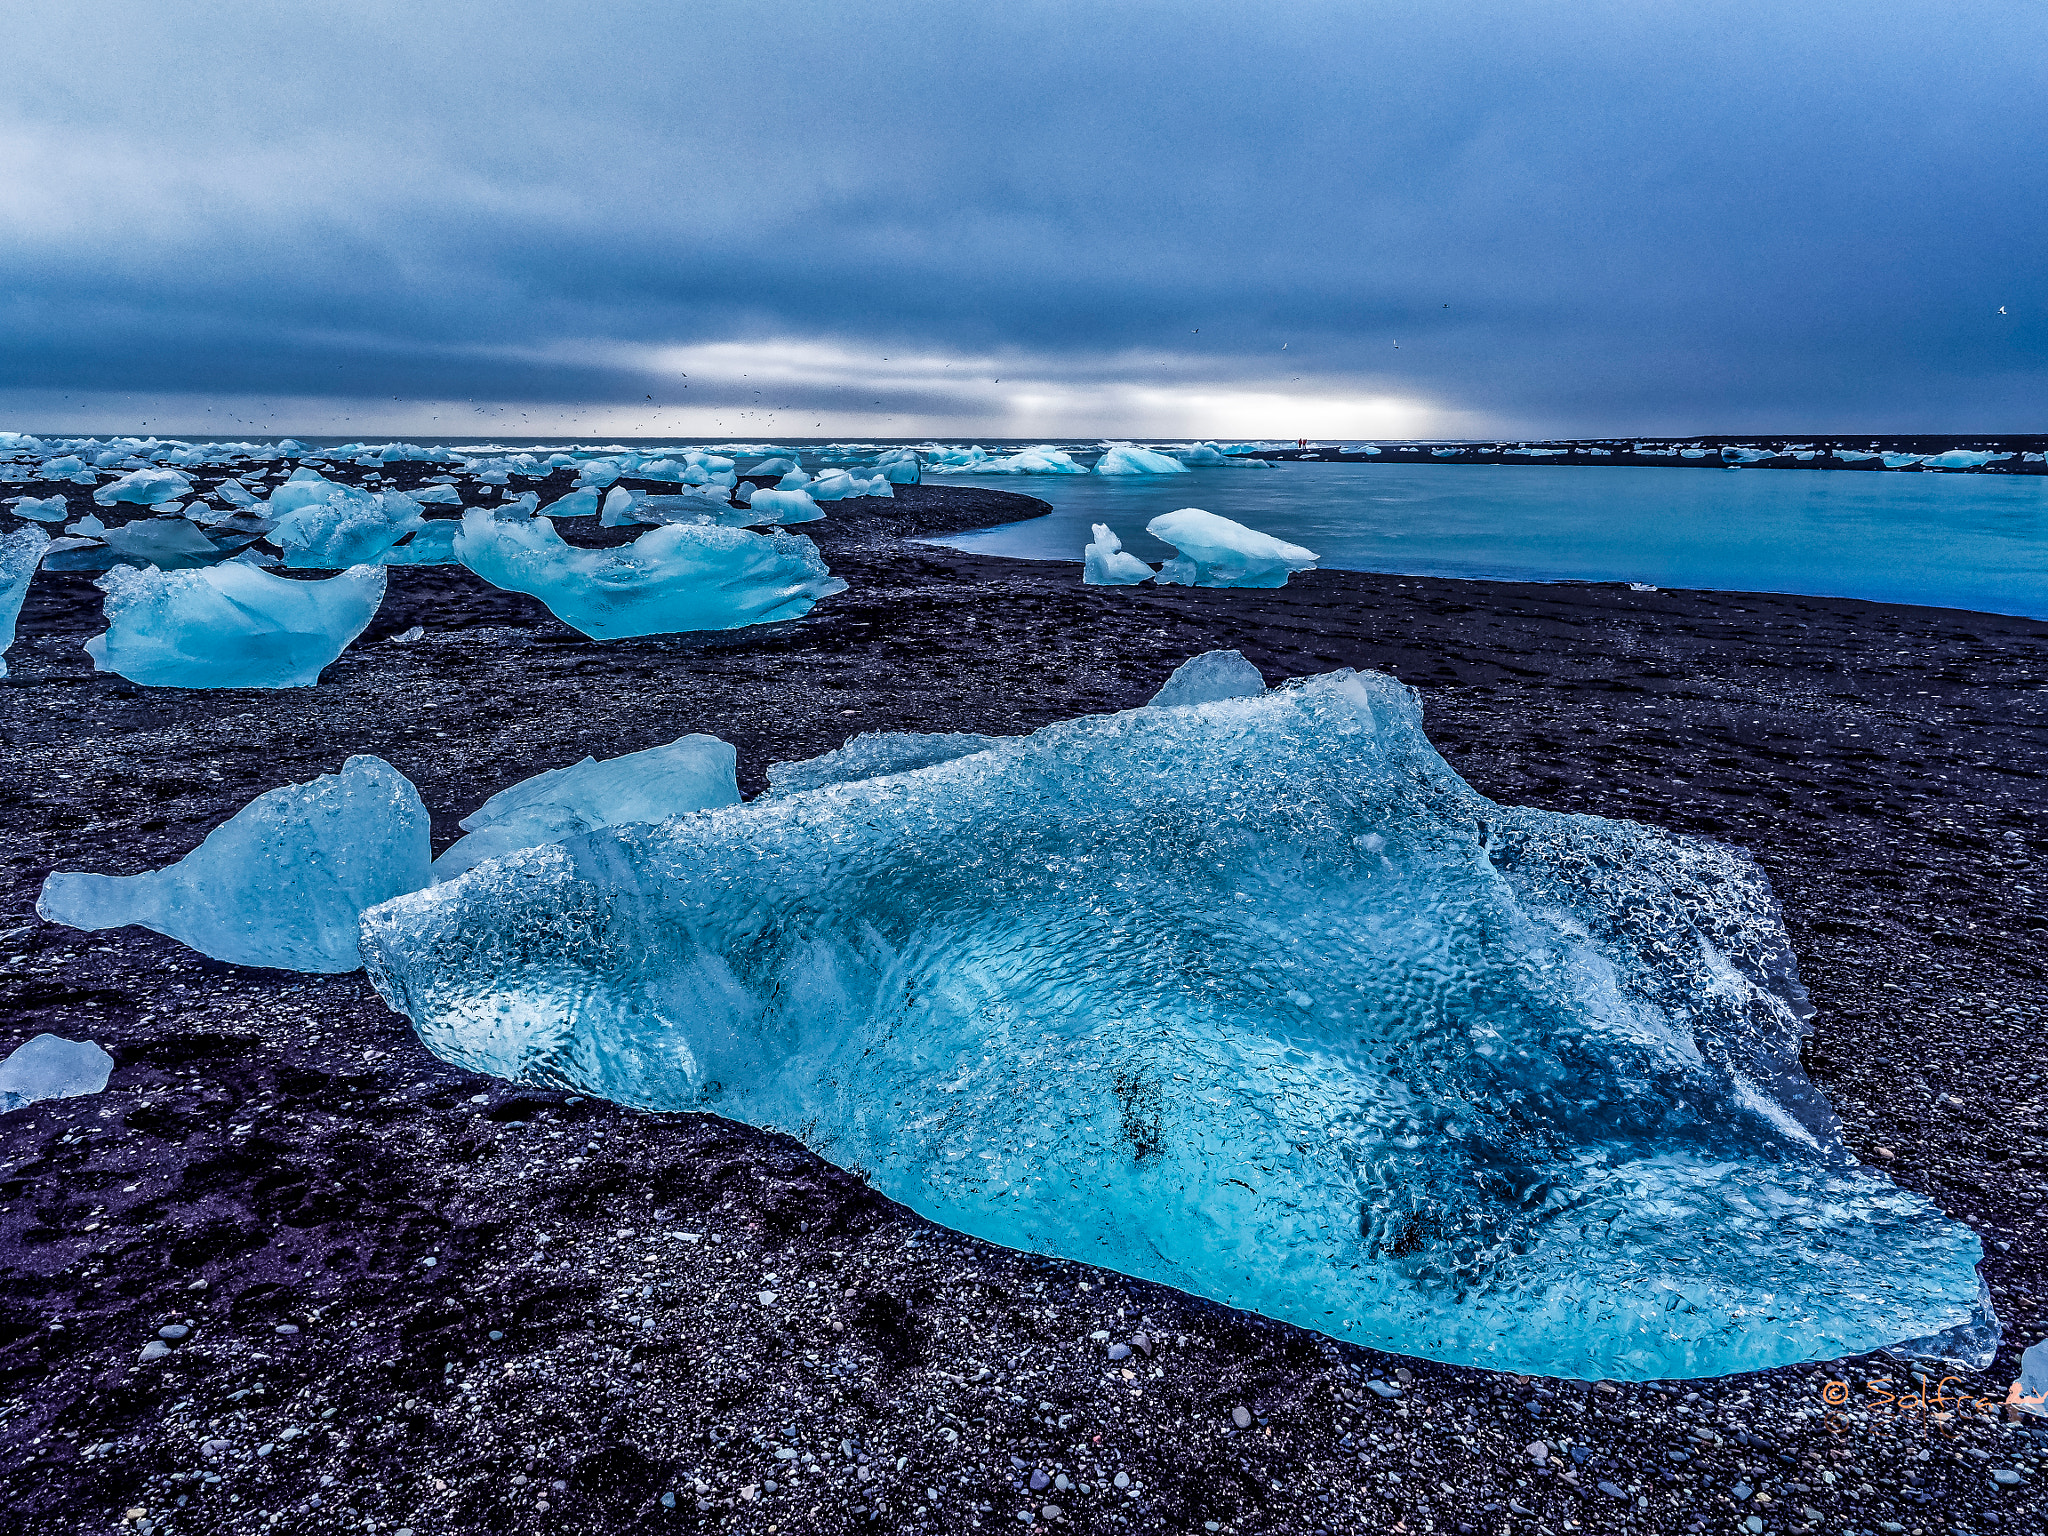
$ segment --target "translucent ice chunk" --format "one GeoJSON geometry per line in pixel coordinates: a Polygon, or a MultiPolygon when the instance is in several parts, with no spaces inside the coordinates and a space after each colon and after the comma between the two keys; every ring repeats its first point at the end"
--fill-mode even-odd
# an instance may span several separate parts
{"type": "Polygon", "coordinates": [[[573,490],[544,509],[546,515],[552,518],[577,518],[597,515],[600,510],[600,499],[597,489],[588,487],[573,490]]]}
{"type": "Polygon", "coordinates": [[[802,523],[821,519],[826,515],[805,489],[759,489],[748,502],[751,523],[782,525],[802,523]]]}
{"type": "Polygon", "coordinates": [[[921,464],[917,450],[909,448],[899,448],[885,451],[874,460],[874,466],[893,484],[918,484],[921,478],[921,464]]]}
{"type": "Polygon", "coordinates": [[[748,477],[782,476],[799,469],[794,459],[786,457],[772,457],[759,461],[744,472],[748,477]]]}
{"type": "Polygon", "coordinates": [[[405,540],[384,552],[380,558],[382,565],[442,565],[458,563],[453,551],[453,540],[461,525],[454,519],[427,520],[405,540]]]}
{"type": "Polygon", "coordinates": [[[1640,1379],[1705,1375],[1839,1357],[1979,1321],[1978,1240],[1920,1196],[1855,1163],[1798,1057],[1809,1011],[1767,881],[1738,850],[1633,824],[1498,805],[1467,787],[1424,738],[1416,695],[1387,677],[1336,673],[1193,709],[1147,708],[1058,724],[945,763],[526,850],[365,914],[364,951],[373,982],[437,1054],[472,1068],[665,1110],[702,1109],[790,1132],[932,1219],[1001,1243],[1106,1265],[1380,1348],[1531,1373],[1640,1379]]]}
{"type": "Polygon", "coordinates": [[[96,1094],[104,1090],[112,1070],[113,1058],[95,1043],[72,1041],[46,1032],[30,1038],[0,1062],[0,1114],[43,1100],[96,1094]]]}
{"type": "Polygon", "coordinates": [[[662,526],[617,549],[579,549],[566,544],[545,517],[518,524],[495,522],[487,511],[466,512],[454,545],[459,560],[492,584],[537,596],[563,621],[594,639],[733,628],[800,617],[821,597],[845,590],[845,582],[831,576],[812,541],[774,531],[764,537],[739,528],[695,525],[662,526]]]}
{"type": "Polygon", "coordinates": [[[2022,1412],[2037,1416],[2048,1417],[2048,1339],[2029,1346],[2021,1355],[2021,1373],[2013,1399],[2022,1412]]]}
{"type": "Polygon", "coordinates": [[[1236,650],[1218,650],[1199,655],[1181,664],[1150,701],[1153,708],[1204,704],[1235,698],[1257,696],[1265,691],[1265,682],[1259,670],[1236,650]]]}
{"type": "Polygon", "coordinates": [[[987,750],[998,738],[969,733],[928,733],[880,732],[859,734],[837,749],[812,759],[772,764],[766,772],[773,795],[788,795],[817,788],[919,769],[987,750]]]}
{"type": "Polygon", "coordinates": [[[193,569],[218,563],[236,551],[237,544],[217,545],[182,516],[162,516],[136,520],[108,530],[103,536],[105,544],[123,562],[169,570],[193,569]]]}
{"type": "Polygon", "coordinates": [[[309,569],[337,569],[380,562],[399,540],[425,524],[419,503],[399,492],[370,493],[342,485],[327,486],[327,494],[312,500],[298,500],[281,511],[278,504],[291,492],[313,489],[305,484],[289,482],[273,495],[268,510],[276,525],[269,538],[283,553],[286,567],[309,569]]]}
{"type": "Polygon", "coordinates": [[[434,863],[434,879],[449,880],[484,860],[602,827],[664,820],[672,816],[739,803],[733,747],[715,737],[695,733],[663,746],[602,761],[590,757],[569,768],[550,770],[501,791],[460,824],[469,835],[450,846],[434,863]]]}
{"type": "Polygon", "coordinates": [[[461,506],[460,495],[455,486],[447,484],[433,484],[417,487],[407,493],[415,502],[423,506],[434,505],[445,506],[450,505],[461,506]]]}
{"type": "Polygon", "coordinates": [[[1084,584],[1110,586],[1134,585],[1150,580],[1154,574],[1153,568],[1138,558],[1123,551],[1120,540],[1107,525],[1095,524],[1093,528],[1093,540],[1084,550],[1084,584]]]}
{"type": "Polygon", "coordinates": [[[18,617],[34,574],[50,546],[50,536],[40,526],[24,525],[0,537],[0,679],[8,676],[4,655],[13,643],[18,617]]]}
{"type": "Polygon", "coordinates": [[[1169,455],[1123,443],[1111,443],[1096,465],[1095,473],[1106,475],[1173,474],[1188,473],[1186,466],[1169,455]]]}
{"type": "Polygon", "coordinates": [[[293,580],[267,574],[237,559],[204,569],[179,571],[112,569],[96,583],[104,593],[109,629],[84,643],[98,670],[116,673],[148,686],[199,688],[276,688],[312,686],[323,669],[367,626],[382,601],[387,578],[383,567],[358,567],[324,580],[293,580]]]}
{"type": "Polygon", "coordinates": [[[1204,587],[1273,588],[1284,586],[1291,571],[1314,569],[1320,557],[1313,552],[1198,508],[1185,508],[1151,519],[1146,532],[1177,549],[1179,556],[1160,567],[1155,580],[1161,585],[1179,584],[1204,587]]]}
{"type": "Polygon", "coordinates": [[[57,494],[46,498],[19,497],[13,500],[13,509],[22,517],[44,522],[61,522],[68,514],[65,499],[57,494]]]}
{"type": "Polygon", "coordinates": [[[211,832],[195,851],[163,870],[126,877],[60,871],[46,879],[36,909],[45,920],[87,930],[140,924],[214,958],[238,964],[327,973],[356,970],[359,914],[365,909],[428,883],[430,845],[428,816],[412,784],[387,763],[373,756],[353,756],[336,774],[266,792],[211,832]]]}
{"type": "Polygon", "coordinates": [[[180,499],[191,492],[191,482],[188,476],[174,469],[149,467],[134,470],[95,490],[94,501],[101,505],[111,505],[117,502],[148,505],[180,499]]]}

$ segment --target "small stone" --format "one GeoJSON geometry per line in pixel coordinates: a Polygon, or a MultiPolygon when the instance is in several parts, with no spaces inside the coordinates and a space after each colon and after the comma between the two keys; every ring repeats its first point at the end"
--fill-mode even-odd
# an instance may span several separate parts
{"type": "Polygon", "coordinates": [[[276,1326],[275,1332],[280,1335],[296,1335],[301,1331],[296,1324],[285,1323],[276,1326]]]}
{"type": "Polygon", "coordinates": [[[764,1480],[760,1486],[763,1492],[771,1494],[779,1491],[779,1484],[772,1480],[764,1480]]]}
{"type": "Polygon", "coordinates": [[[1381,1398],[1390,1400],[1402,1396],[1401,1389],[1396,1385],[1375,1377],[1365,1383],[1368,1389],[1381,1398]]]}
{"type": "Polygon", "coordinates": [[[1110,1361],[1121,1361],[1130,1358],[1132,1351],[1130,1346],[1122,1343],[1115,1343],[1108,1346],[1107,1355],[1110,1361]]]}
{"type": "Polygon", "coordinates": [[[1750,1515],[1743,1522],[1744,1528],[1755,1536],[1760,1536],[1765,1528],[1762,1518],[1756,1515],[1750,1515]]]}
{"type": "Polygon", "coordinates": [[[157,1330],[157,1337],[164,1340],[174,1342],[184,1339],[191,1331],[189,1326],[181,1324],[169,1324],[157,1330]]]}
{"type": "Polygon", "coordinates": [[[1747,1501],[1753,1494],[1753,1488],[1745,1482],[1738,1482],[1729,1489],[1730,1497],[1737,1502],[1747,1501]]]}
{"type": "Polygon", "coordinates": [[[222,1439],[209,1439],[202,1444],[201,1451],[202,1456],[209,1458],[216,1458],[226,1454],[231,1447],[229,1441],[222,1439]]]}
{"type": "Polygon", "coordinates": [[[1991,1472],[1992,1480],[2000,1486],[2015,1486],[2022,1480],[2021,1475],[2018,1471],[2009,1469],[1998,1469],[1991,1472]]]}
{"type": "Polygon", "coordinates": [[[1029,1489],[1034,1492],[1043,1492],[1051,1483],[1051,1477],[1042,1468],[1031,1472],[1029,1479],[1029,1489]]]}
{"type": "Polygon", "coordinates": [[[171,1352],[169,1345],[160,1340],[152,1339],[141,1350],[139,1358],[142,1363],[149,1363],[163,1358],[171,1352]]]}
{"type": "Polygon", "coordinates": [[[1414,1377],[1413,1372],[1406,1368],[1397,1368],[1394,1374],[1397,1380],[1404,1386],[1412,1384],[1414,1377]]]}
{"type": "Polygon", "coordinates": [[[676,1494],[672,1491],[662,1493],[660,1502],[664,1508],[673,1509],[676,1505],[676,1494]]]}
{"type": "Polygon", "coordinates": [[[1115,1486],[1120,1489],[1128,1489],[1131,1483],[1131,1479],[1126,1471],[1119,1470],[1115,1475],[1113,1481],[1115,1486]]]}
{"type": "Polygon", "coordinates": [[[1612,1498],[1623,1499],[1627,1497],[1625,1491],[1613,1482],[1602,1480],[1597,1485],[1600,1491],[1612,1498]]]}
{"type": "Polygon", "coordinates": [[[430,1256],[425,1258],[421,1261],[424,1267],[435,1267],[438,1263],[438,1258],[430,1256]]]}
{"type": "Polygon", "coordinates": [[[1238,1430],[1245,1430],[1250,1428],[1252,1424],[1252,1416],[1246,1407],[1239,1405],[1232,1410],[1232,1421],[1238,1430]]]}
{"type": "Polygon", "coordinates": [[[856,1473],[857,1480],[864,1483],[870,1481],[873,1475],[871,1468],[866,1465],[857,1466],[856,1473]]]}
{"type": "Polygon", "coordinates": [[[1042,1518],[1051,1521],[1063,1519],[1064,1511],[1061,1506],[1051,1503],[1047,1503],[1042,1506],[1040,1513],[1042,1518]]]}
{"type": "Polygon", "coordinates": [[[1508,1508],[1511,1513],[1526,1517],[1534,1516],[1535,1511],[1512,1499],[1508,1503],[1508,1508]]]}
{"type": "Polygon", "coordinates": [[[1539,1440],[1532,1443],[1526,1447],[1526,1453],[1534,1463],[1540,1466],[1546,1464],[1550,1455],[1550,1450],[1546,1442],[1539,1440]]]}
{"type": "Polygon", "coordinates": [[[500,1330],[491,1330],[488,1334],[489,1340],[493,1342],[503,1341],[504,1335],[500,1330]]]}
{"type": "Polygon", "coordinates": [[[1067,1474],[1061,1473],[1054,1477],[1053,1484],[1056,1490],[1063,1493],[1071,1490],[1073,1485],[1067,1474]]]}
{"type": "Polygon", "coordinates": [[[1131,1347],[1149,1358],[1153,1352],[1154,1344],[1148,1335],[1142,1331],[1133,1334],[1130,1340],[1131,1347]]]}

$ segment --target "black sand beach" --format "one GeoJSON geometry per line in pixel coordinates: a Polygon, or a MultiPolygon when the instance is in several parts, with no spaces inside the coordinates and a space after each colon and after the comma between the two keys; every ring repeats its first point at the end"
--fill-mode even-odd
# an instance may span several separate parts
{"type": "Polygon", "coordinates": [[[776,629],[597,644],[458,568],[396,569],[379,620],[311,689],[272,693],[151,691],[94,671],[78,643],[102,626],[88,576],[39,576],[0,693],[0,816],[6,829],[0,1050],[42,1030],[102,1042],[118,1062],[107,1092],[0,1116],[0,1525],[22,1533],[330,1531],[965,1531],[1051,1524],[1120,1532],[2037,1531],[2048,1437],[2000,1410],[2020,1349],[2048,1331],[2048,977],[2043,965],[2048,623],[1829,599],[1308,573],[1277,592],[1084,588],[1076,566],[973,557],[898,537],[1016,519],[1018,497],[926,486],[806,526],[852,589],[776,629]],[[650,1115],[477,1078],[434,1061],[363,981],[236,969],[139,930],[84,935],[34,918],[35,891],[52,868],[132,872],[168,864],[258,792],[377,753],[418,783],[442,846],[485,796],[539,770],[708,731],[736,744],[747,793],[772,761],[819,754],[861,729],[1011,731],[1144,702],[1180,661],[1237,647],[1272,680],[1348,666],[1384,670],[1421,689],[1432,740],[1494,799],[1649,821],[1747,847],[1773,879],[1818,1017],[1806,1060],[1862,1156],[1978,1230],[2007,1344],[1992,1370],[1919,1386],[1906,1363],[1880,1357],[1703,1382],[1623,1385],[1527,1379],[1374,1354],[1082,1266],[1003,1251],[935,1229],[787,1140],[707,1117],[650,1115]],[[139,1357],[165,1325],[190,1329],[160,1360],[139,1357]]]}

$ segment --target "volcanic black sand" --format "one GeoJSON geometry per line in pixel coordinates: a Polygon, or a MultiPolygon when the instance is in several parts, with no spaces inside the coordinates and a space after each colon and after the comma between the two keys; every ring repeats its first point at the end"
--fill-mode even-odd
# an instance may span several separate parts
{"type": "Polygon", "coordinates": [[[1985,615],[1806,598],[1308,573],[1278,592],[1083,588],[1077,566],[977,558],[895,537],[1021,515],[995,493],[920,487],[893,503],[844,503],[812,532],[852,589],[777,629],[597,644],[459,570],[395,570],[384,612],[316,688],[272,693],[145,690],[93,671],[78,642],[101,626],[88,577],[38,577],[0,698],[6,866],[2,1050],[41,1030],[103,1042],[118,1062],[107,1092],[0,1116],[0,1527],[13,1532],[206,1531],[996,1531],[1029,1521],[1120,1532],[2038,1531],[2047,1436],[2000,1409],[2021,1347],[2042,1337],[2048,1214],[2041,853],[2048,624],[1985,615]],[[1921,1388],[1906,1363],[1880,1357],[1697,1383],[1614,1385],[1520,1378],[1374,1354],[1103,1272],[991,1248],[933,1228],[787,1140],[707,1117],[651,1115],[478,1078],[434,1061],[358,975],[322,979],[221,965],[138,929],[87,935],[38,922],[33,897],[52,868],[132,872],[168,864],[258,792],[378,753],[418,783],[442,845],[485,796],[539,770],[709,731],[735,743],[749,793],[771,761],[819,754],[860,729],[1010,731],[1143,702],[1182,659],[1235,646],[1274,680],[1346,666],[1386,670],[1421,689],[1431,736],[1478,789],[1501,800],[1650,821],[1743,845],[1768,869],[1819,1012],[1806,1066],[1845,1120],[1851,1148],[1977,1229],[2008,1342],[1992,1370],[1921,1388]],[[159,1359],[141,1353],[169,1325],[190,1329],[159,1359]]]}

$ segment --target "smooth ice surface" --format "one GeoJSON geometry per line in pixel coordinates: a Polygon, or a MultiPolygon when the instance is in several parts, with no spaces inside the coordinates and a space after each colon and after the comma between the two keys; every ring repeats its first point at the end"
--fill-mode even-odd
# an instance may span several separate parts
{"type": "Polygon", "coordinates": [[[236,543],[216,544],[183,516],[161,516],[139,519],[107,530],[103,536],[106,547],[125,563],[168,570],[194,569],[218,563],[237,551],[236,543]]]}
{"type": "Polygon", "coordinates": [[[47,877],[36,907],[45,920],[88,930],[140,924],[214,958],[239,964],[328,973],[356,970],[359,917],[364,909],[427,884],[430,858],[429,819],[413,785],[386,762],[373,756],[354,756],[335,774],[266,792],[211,832],[195,851],[163,870],[126,877],[61,871],[47,877]]]}
{"type": "Polygon", "coordinates": [[[321,480],[301,481],[295,476],[272,495],[266,511],[276,525],[269,538],[284,554],[284,565],[297,569],[338,569],[381,562],[399,540],[425,525],[419,502],[400,492],[371,493],[321,480]]]}
{"type": "Polygon", "coordinates": [[[768,489],[757,489],[748,502],[749,521],[758,524],[789,525],[822,519],[826,514],[805,489],[768,489]]]}
{"type": "Polygon", "coordinates": [[[13,643],[19,614],[34,575],[50,545],[50,536],[39,526],[25,525],[0,536],[0,679],[8,676],[4,655],[13,643]]]}
{"type": "Polygon", "coordinates": [[[1918,1195],[1856,1165],[1798,1060],[1808,1007],[1767,882],[1739,851],[1627,823],[1496,805],[1469,789],[1424,738],[1416,695],[1390,678],[1338,672],[1241,699],[1067,721],[941,764],[528,850],[365,914],[370,978],[442,1057],[484,1071],[662,1109],[703,1109],[791,1132],[932,1219],[1004,1244],[1096,1262],[1377,1347],[1546,1375],[1657,1378],[1751,1370],[1979,1327],[1959,1352],[1982,1358],[1978,1239],[1918,1195]]]}
{"type": "Polygon", "coordinates": [[[739,803],[735,748],[713,736],[693,733],[663,746],[602,761],[589,757],[571,767],[546,771],[496,794],[459,825],[469,834],[453,844],[433,863],[434,879],[449,880],[484,860],[602,827],[664,820],[672,816],[739,803]]]}
{"type": "Polygon", "coordinates": [[[108,630],[84,643],[98,670],[116,673],[147,686],[202,688],[277,688],[309,686],[371,621],[384,595],[387,575],[382,567],[358,567],[323,580],[295,580],[274,576],[236,560],[203,569],[172,571],[115,567],[96,583],[104,593],[108,630]]]}
{"type": "Polygon", "coordinates": [[[2018,1405],[2023,1411],[2036,1416],[2048,1417],[2048,1339],[2028,1347],[2022,1354],[2018,1405]]]}
{"type": "Polygon", "coordinates": [[[459,560],[494,585],[535,595],[567,624],[596,639],[663,633],[728,629],[800,617],[820,598],[846,589],[844,582],[831,576],[810,540],[776,531],[764,536],[738,528],[683,524],[658,528],[617,549],[587,550],[567,545],[546,517],[515,525],[494,521],[487,511],[466,512],[454,546],[459,560]]]}
{"type": "Polygon", "coordinates": [[[1257,696],[1265,691],[1265,681],[1257,668],[1236,650],[1219,650],[1201,654],[1185,662],[1177,669],[1149,702],[1154,707],[1174,707],[1212,703],[1227,699],[1257,696]]]}
{"type": "Polygon", "coordinates": [[[873,732],[859,734],[835,750],[811,759],[771,764],[767,771],[771,795],[789,795],[836,784],[912,771],[983,751],[1002,738],[966,733],[873,732]]]}
{"type": "Polygon", "coordinates": [[[1178,556],[1160,567],[1155,579],[1159,585],[1180,584],[1205,587],[1272,588],[1284,586],[1291,571],[1314,569],[1319,558],[1315,553],[1201,509],[1185,508],[1153,518],[1145,530],[1153,537],[1176,548],[1178,556]]]}
{"type": "Polygon", "coordinates": [[[577,518],[597,515],[601,509],[598,491],[590,486],[574,489],[542,510],[551,518],[577,518]]]}
{"type": "Polygon", "coordinates": [[[32,1037],[0,1061],[0,1114],[43,1100],[95,1094],[104,1090],[112,1069],[113,1058],[95,1043],[73,1041],[46,1032],[32,1037]]]}
{"type": "Polygon", "coordinates": [[[1143,475],[1188,473],[1187,467],[1172,456],[1152,450],[1139,448],[1127,443],[1110,444],[1094,467],[1094,472],[1101,475],[1143,475]]]}
{"type": "Polygon", "coordinates": [[[120,503],[149,505],[178,499],[190,493],[191,483],[187,476],[174,469],[138,468],[93,491],[94,500],[101,505],[120,503]]]}
{"type": "Polygon", "coordinates": [[[453,542],[460,525],[453,519],[427,520],[402,542],[383,552],[379,559],[384,565],[441,565],[458,563],[453,550],[453,542]]]}
{"type": "Polygon", "coordinates": [[[1135,585],[1149,580],[1155,575],[1153,568],[1138,558],[1123,551],[1121,541],[1106,524],[1094,524],[1093,539],[1084,549],[1084,584],[1110,586],[1135,585]]]}
{"type": "Polygon", "coordinates": [[[22,517],[45,522],[61,522],[68,515],[66,500],[61,496],[53,495],[46,498],[19,497],[12,500],[12,509],[22,517]]]}

